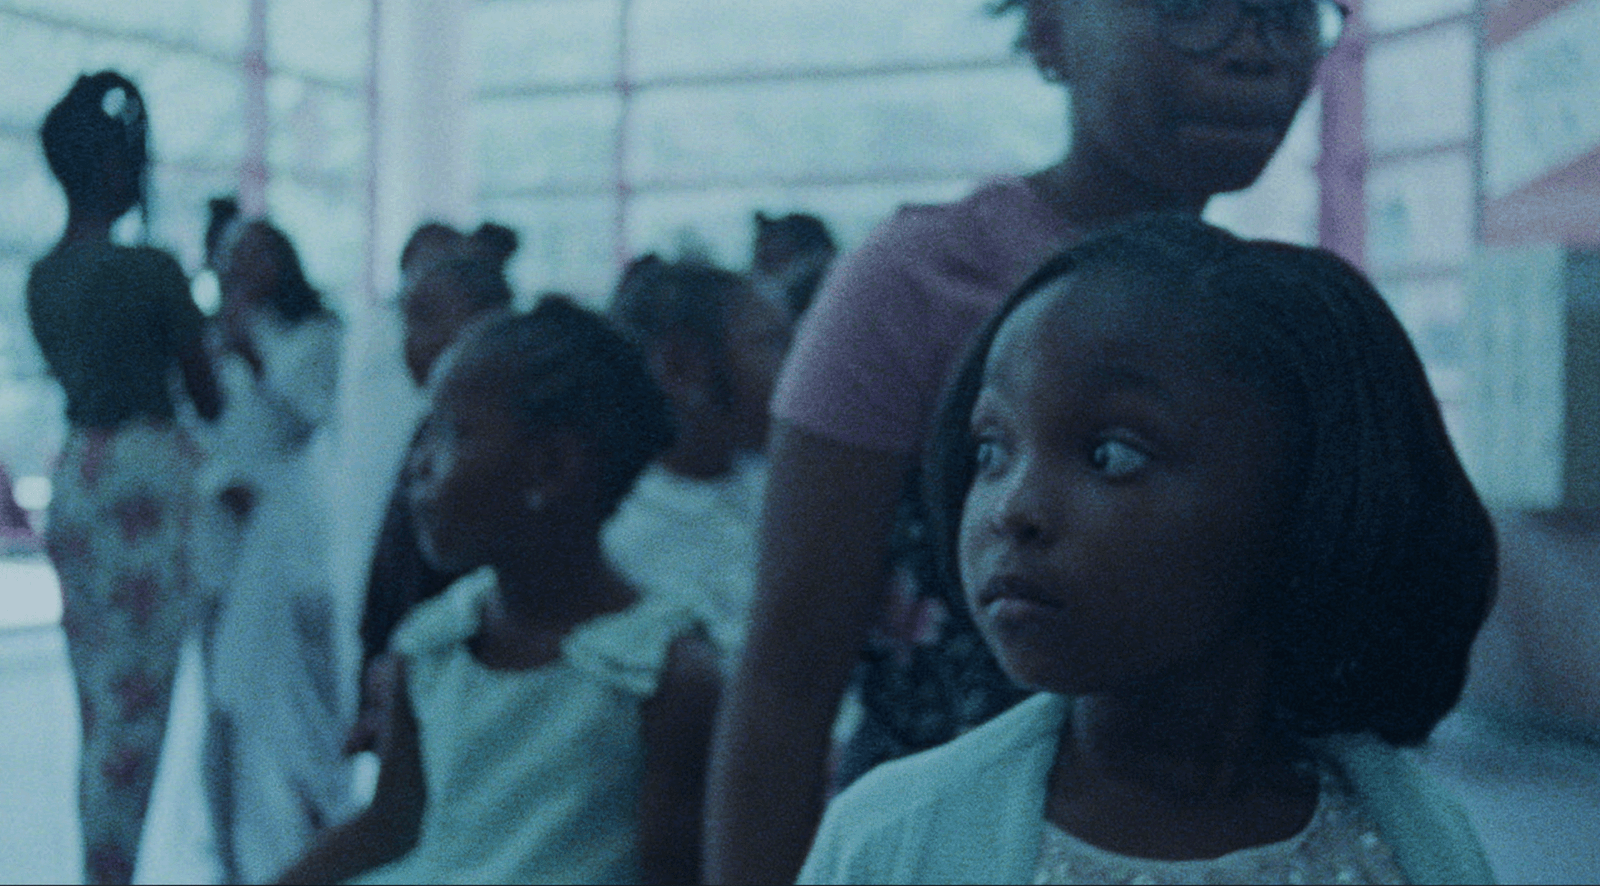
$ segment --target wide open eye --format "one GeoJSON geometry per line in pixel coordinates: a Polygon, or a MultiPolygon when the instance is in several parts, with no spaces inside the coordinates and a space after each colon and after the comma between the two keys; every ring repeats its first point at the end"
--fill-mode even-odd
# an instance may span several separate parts
{"type": "Polygon", "coordinates": [[[1104,440],[1096,445],[1090,455],[1090,460],[1095,470],[1113,479],[1119,479],[1130,476],[1142,469],[1150,461],[1150,455],[1140,448],[1121,440],[1104,440]]]}

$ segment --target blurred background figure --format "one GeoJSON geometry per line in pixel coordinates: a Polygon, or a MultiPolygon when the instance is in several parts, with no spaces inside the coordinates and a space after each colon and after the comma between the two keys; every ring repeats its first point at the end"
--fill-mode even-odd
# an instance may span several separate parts
{"type": "Polygon", "coordinates": [[[113,224],[144,202],[147,162],[147,110],[136,86],[116,72],[105,71],[79,79],[46,117],[40,132],[46,158],[68,201],[68,223],[56,247],[34,265],[27,283],[30,326],[52,374],[65,390],[69,435],[54,474],[46,540],[63,592],[63,626],[78,692],[82,732],[79,797],[87,879],[95,883],[129,883],[164,732],[180,643],[190,623],[192,586],[185,541],[199,453],[178,426],[172,376],[177,373],[200,415],[215,419],[221,404],[202,342],[202,320],[181,267],[169,254],[150,248],[118,246],[111,237],[113,224]]]}
{"type": "Polygon", "coordinates": [[[766,478],[764,451],[771,391],[790,338],[790,321],[782,306],[758,295],[746,277],[692,260],[669,262],[651,253],[629,264],[608,307],[611,318],[641,346],[650,370],[670,401],[677,432],[675,444],[645,471],[604,532],[604,540],[615,565],[641,589],[667,597],[701,615],[721,653],[731,657],[743,645],[755,579],[755,535],[766,478]]]}
{"type": "MultiPolygon", "coordinates": [[[[421,390],[439,357],[462,332],[485,318],[509,310],[514,296],[505,276],[505,264],[519,247],[516,232],[495,223],[485,223],[469,236],[434,221],[420,226],[407,242],[400,259],[402,288],[400,297],[403,326],[403,358],[413,384],[421,390]]],[[[413,606],[440,593],[460,575],[439,571],[421,556],[409,510],[405,504],[410,458],[406,458],[395,481],[373,549],[360,622],[361,670],[386,650],[391,633],[413,606]]],[[[359,730],[351,749],[367,749],[371,737],[359,730]]]]}
{"type": "Polygon", "coordinates": [[[754,231],[750,277],[757,292],[783,305],[796,320],[807,311],[837,251],[835,241],[824,222],[813,214],[793,213],[774,218],[758,210],[754,215],[754,231]]]}
{"type": "Polygon", "coordinates": [[[236,401],[229,405],[215,458],[221,463],[218,497],[243,525],[233,572],[224,585],[213,630],[206,763],[219,856],[226,875],[233,881],[260,882],[275,876],[324,827],[344,818],[352,804],[348,765],[341,754],[343,725],[349,718],[348,665],[341,662],[336,612],[329,586],[320,446],[334,403],[342,325],[306,279],[294,247],[283,233],[263,220],[239,220],[227,226],[217,259],[221,301],[219,332],[236,401]]]}

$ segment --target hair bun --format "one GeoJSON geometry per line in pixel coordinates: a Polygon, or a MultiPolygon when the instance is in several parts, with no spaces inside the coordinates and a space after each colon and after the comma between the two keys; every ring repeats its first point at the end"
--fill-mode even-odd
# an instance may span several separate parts
{"type": "Polygon", "coordinates": [[[509,227],[492,222],[484,222],[468,238],[471,245],[481,256],[496,265],[503,267],[516,252],[520,244],[520,239],[517,233],[509,227]]]}

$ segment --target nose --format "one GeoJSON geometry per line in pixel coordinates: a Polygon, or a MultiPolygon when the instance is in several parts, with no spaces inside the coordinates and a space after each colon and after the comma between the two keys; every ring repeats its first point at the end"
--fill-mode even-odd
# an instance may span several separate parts
{"type": "Polygon", "coordinates": [[[1050,545],[1059,534],[1061,513],[1059,496],[1046,484],[1032,463],[1036,459],[1025,459],[996,489],[990,523],[993,532],[1015,544],[1032,547],[1040,547],[1050,545]]]}

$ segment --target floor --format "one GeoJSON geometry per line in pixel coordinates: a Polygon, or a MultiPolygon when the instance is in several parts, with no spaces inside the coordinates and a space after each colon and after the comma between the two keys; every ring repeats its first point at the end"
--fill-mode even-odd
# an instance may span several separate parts
{"type": "MultiPolygon", "coordinates": [[[[0,883],[81,883],[73,782],[77,748],[77,724],[59,619],[58,592],[47,564],[37,557],[0,557],[0,883]]],[[[1499,879],[1509,883],[1600,883],[1600,746],[1538,731],[1514,729],[1486,719],[1457,714],[1443,723],[1423,758],[1424,765],[1458,796],[1480,833],[1499,879]]],[[[218,880],[198,779],[200,703],[197,650],[191,645],[174,694],[174,712],[135,880],[146,883],[204,883],[218,880]]]]}

